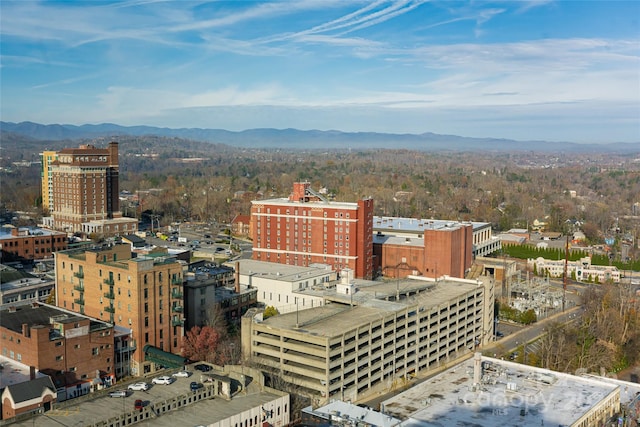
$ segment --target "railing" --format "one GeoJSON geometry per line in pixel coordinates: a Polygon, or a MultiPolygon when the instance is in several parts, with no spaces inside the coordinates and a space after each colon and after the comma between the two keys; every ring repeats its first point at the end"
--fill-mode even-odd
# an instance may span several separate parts
{"type": "Polygon", "coordinates": [[[84,272],[82,271],[77,271],[79,272],[75,272],[74,271],[73,276],[79,278],[84,278],[84,272]]]}
{"type": "Polygon", "coordinates": [[[183,298],[183,293],[179,291],[175,290],[172,290],[171,295],[172,298],[181,299],[183,298]]]}
{"type": "Polygon", "coordinates": [[[173,312],[182,313],[183,311],[183,307],[178,305],[174,305],[176,306],[172,306],[172,310],[173,312]]]}
{"type": "Polygon", "coordinates": [[[85,301],[84,298],[81,297],[79,298],[74,299],[74,303],[81,305],[85,305],[85,301]]]}
{"type": "Polygon", "coordinates": [[[85,289],[83,284],[77,284],[79,285],[75,285],[74,284],[73,289],[81,292],[84,292],[85,289]]]}
{"type": "Polygon", "coordinates": [[[111,306],[105,306],[104,310],[107,312],[112,313],[112,314],[115,313],[115,308],[111,306]]]}
{"type": "Polygon", "coordinates": [[[172,319],[172,326],[183,326],[184,320],[180,319],[172,319]]]}
{"type": "Polygon", "coordinates": [[[111,286],[115,285],[114,284],[114,280],[111,278],[105,278],[103,282],[108,285],[111,286]]]}
{"type": "Polygon", "coordinates": [[[110,292],[105,292],[104,295],[105,298],[112,299],[112,300],[115,299],[115,294],[113,292],[109,291],[110,292]]]}
{"type": "Polygon", "coordinates": [[[181,285],[183,284],[183,280],[182,277],[175,277],[177,278],[172,278],[171,283],[171,284],[176,285],[181,285]]]}

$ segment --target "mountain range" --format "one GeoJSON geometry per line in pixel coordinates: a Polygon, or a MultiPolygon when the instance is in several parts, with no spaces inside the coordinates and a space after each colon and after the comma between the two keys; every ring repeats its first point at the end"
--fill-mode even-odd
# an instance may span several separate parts
{"type": "Polygon", "coordinates": [[[413,134],[399,134],[368,132],[353,132],[265,128],[240,131],[231,131],[219,129],[187,128],[165,128],[145,126],[123,126],[108,123],[95,125],[87,124],[79,126],[73,125],[50,124],[46,125],[30,122],[15,123],[1,121],[0,132],[15,134],[37,140],[50,141],[101,138],[107,138],[111,136],[142,136],[151,135],[180,138],[197,141],[225,144],[240,148],[330,149],[402,149],[426,151],[461,151],[472,152],[476,151],[503,152],[523,151],[579,153],[597,152],[602,153],[640,153],[640,142],[623,143],[582,144],[568,142],[522,141],[494,138],[475,138],[431,133],[413,134]]]}

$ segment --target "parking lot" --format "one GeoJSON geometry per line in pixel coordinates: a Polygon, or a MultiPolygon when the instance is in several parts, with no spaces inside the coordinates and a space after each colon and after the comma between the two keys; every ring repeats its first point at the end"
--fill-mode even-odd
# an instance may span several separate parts
{"type": "Polygon", "coordinates": [[[203,383],[202,373],[189,368],[190,376],[174,378],[173,384],[165,385],[152,383],[153,378],[141,379],[131,382],[116,385],[110,388],[104,393],[99,392],[99,397],[92,399],[78,399],[78,402],[68,401],[63,404],[54,406],[54,409],[36,417],[32,420],[27,420],[13,425],[28,425],[51,426],[72,426],[89,425],[111,417],[118,416],[125,413],[136,412],[135,404],[136,400],[142,400],[142,410],[150,406],[173,398],[180,395],[187,395],[193,393],[190,386],[191,382],[203,383]],[[126,388],[135,382],[146,382],[149,386],[148,390],[131,391],[126,388]],[[109,397],[110,392],[127,390],[126,397],[109,397]]]}

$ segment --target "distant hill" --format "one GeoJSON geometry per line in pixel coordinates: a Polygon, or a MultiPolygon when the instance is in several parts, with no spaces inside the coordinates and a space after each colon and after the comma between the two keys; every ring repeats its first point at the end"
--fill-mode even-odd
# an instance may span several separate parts
{"type": "Polygon", "coordinates": [[[5,134],[12,133],[38,140],[50,141],[99,138],[124,135],[137,136],[152,135],[187,139],[197,141],[225,144],[240,148],[335,149],[351,149],[355,150],[392,148],[428,151],[469,151],[502,152],[525,151],[586,153],[584,152],[640,153],[640,143],[581,144],[565,142],[531,141],[521,141],[493,138],[474,138],[430,133],[416,134],[393,134],[370,132],[352,132],[286,129],[253,129],[236,132],[218,129],[184,128],[176,129],[145,126],[133,126],[127,127],[114,124],[85,125],[79,126],[54,124],[46,125],[30,122],[13,123],[9,122],[0,122],[0,130],[5,134]]]}

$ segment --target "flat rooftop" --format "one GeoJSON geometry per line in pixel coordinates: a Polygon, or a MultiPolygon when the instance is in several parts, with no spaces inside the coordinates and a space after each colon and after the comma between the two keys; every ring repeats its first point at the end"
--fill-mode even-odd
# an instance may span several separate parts
{"type": "Polygon", "coordinates": [[[451,368],[435,377],[383,402],[380,406],[384,413],[403,420],[401,426],[420,426],[471,425],[477,427],[491,427],[503,425],[516,425],[523,427],[571,425],[597,404],[616,390],[618,385],[593,378],[560,373],[483,356],[482,361],[483,368],[480,385],[474,387],[474,360],[470,359],[451,368]]]}
{"type": "Polygon", "coordinates": [[[425,247],[424,239],[417,237],[408,237],[398,236],[383,234],[377,234],[377,233],[373,235],[373,244],[383,244],[403,246],[421,247],[425,247]]]}
{"type": "Polygon", "coordinates": [[[243,412],[251,408],[257,408],[281,397],[281,395],[266,391],[256,391],[246,394],[241,393],[234,395],[231,401],[221,398],[200,401],[190,405],[165,413],[158,417],[153,417],[142,422],[136,423],[136,425],[160,427],[193,426],[204,426],[211,425],[243,412]]]}
{"type": "Polygon", "coordinates": [[[98,330],[112,326],[110,324],[75,313],[52,306],[41,303],[24,303],[0,311],[0,326],[15,332],[22,333],[22,324],[26,324],[30,327],[41,326],[50,327],[52,319],[61,323],[68,323],[83,319],[81,320],[90,319],[90,331],[98,330]]]}
{"type": "MultiPolygon", "coordinates": [[[[2,367],[0,370],[0,390],[8,386],[25,382],[30,380],[30,367],[26,365],[4,356],[0,356],[0,366],[2,367]]],[[[35,377],[38,378],[45,377],[48,375],[45,375],[36,370],[35,377]]]]}
{"type": "Polygon", "coordinates": [[[471,224],[474,231],[487,227],[490,227],[490,223],[484,222],[463,222],[451,220],[421,219],[393,217],[374,216],[373,223],[373,230],[382,232],[387,231],[420,233],[426,229],[433,230],[444,230],[448,228],[456,228],[462,225],[471,224]]]}
{"type": "MultiPolygon", "coordinates": [[[[382,318],[388,315],[402,310],[411,305],[418,304],[426,308],[436,307],[443,303],[474,290],[479,286],[476,282],[458,279],[420,280],[408,278],[397,281],[389,281],[385,282],[371,281],[358,285],[358,291],[351,295],[337,293],[335,288],[322,292],[323,298],[335,303],[270,317],[262,322],[266,325],[281,329],[303,331],[316,336],[332,337],[343,333],[346,325],[358,325],[368,323],[382,318]],[[394,300],[397,294],[401,295],[401,299],[397,301],[388,301],[384,298],[393,296],[394,300]],[[412,294],[411,299],[402,298],[405,294],[412,294]]],[[[305,291],[300,293],[313,293],[305,291]]]]}
{"type": "Polygon", "coordinates": [[[311,414],[320,415],[330,418],[335,425],[357,425],[383,427],[392,427],[396,425],[401,421],[392,417],[370,409],[354,405],[354,404],[337,400],[314,410],[310,406],[302,410],[311,414]]]}
{"type": "Polygon", "coordinates": [[[66,236],[66,234],[58,231],[54,231],[42,228],[32,227],[19,227],[18,229],[20,234],[16,236],[12,235],[12,230],[17,227],[10,226],[12,227],[2,226],[0,229],[0,240],[9,239],[28,237],[55,236],[57,237],[62,236],[66,236]]]}
{"type": "Polygon", "coordinates": [[[309,267],[289,265],[272,262],[259,261],[247,259],[242,259],[224,264],[235,269],[236,262],[239,263],[239,271],[241,275],[254,275],[257,277],[287,282],[297,282],[305,278],[310,278],[326,276],[328,274],[336,274],[329,265],[319,264],[309,267]]]}
{"type": "MultiPolygon", "coordinates": [[[[356,202],[321,201],[310,201],[306,202],[292,201],[287,198],[275,198],[271,199],[264,199],[251,201],[252,205],[278,205],[290,207],[295,206],[321,206],[326,208],[343,209],[357,210],[358,206],[356,202]]],[[[270,216],[278,216],[274,213],[271,213],[270,216]]],[[[279,215],[286,215],[284,211],[279,215]]],[[[293,212],[289,213],[293,215],[293,212]]]]}

